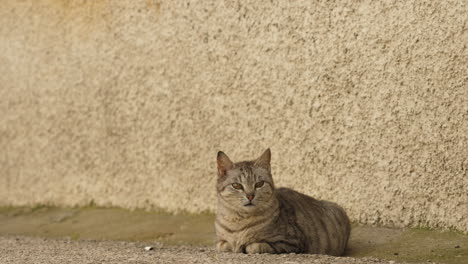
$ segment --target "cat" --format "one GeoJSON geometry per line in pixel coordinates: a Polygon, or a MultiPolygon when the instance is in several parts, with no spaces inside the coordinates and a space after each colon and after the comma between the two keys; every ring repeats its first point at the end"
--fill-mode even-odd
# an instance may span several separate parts
{"type": "Polygon", "coordinates": [[[222,151],[218,152],[217,159],[218,176],[217,181],[217,208],[215,226],[217,239],[216,246],[218,252],[257,253],[299,253],[324,254],[338,256],[343,254],[346,248],[350,234],[350,222],[346,213],[341,207],[334,203],[326,201],[321,201],[287,188],[275,188],[270,169],[271,152],[268,148],[257,160],[234,163],[222,151]]]}

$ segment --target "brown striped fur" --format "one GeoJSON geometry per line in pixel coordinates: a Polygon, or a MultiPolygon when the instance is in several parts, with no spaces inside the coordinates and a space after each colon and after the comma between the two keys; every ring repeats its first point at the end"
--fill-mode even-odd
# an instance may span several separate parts
{"type": "Polygon", "coordinates": [[[217,195],[218,205],[215,224],[217,239],[217,250],[221,252],[267,253],[304,253],[337,255],[342,255],[346,247],[350,233],[350,222],[344,210],[336,204],[328,201],[321,201],[287,188],[275,188],[270,170],[270,152],[268,148],[259,158],[253,161],[248,161],[233,163],[223,152],[219,152],[217,157],[218,169],[217,195]]]}

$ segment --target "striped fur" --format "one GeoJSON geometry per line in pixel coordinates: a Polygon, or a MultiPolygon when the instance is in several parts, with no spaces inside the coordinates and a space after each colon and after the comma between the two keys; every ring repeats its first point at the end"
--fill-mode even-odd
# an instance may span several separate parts
{"type": "Polygon", "coordinates": [[[215,224],[217,239],[217,250],[221,252],[266,253],[310,253],[315,254],[342,255],[346,247],[350,233],[350,222],[344,210],[336,204],[326,201],[321,201],[287,188],[275,189],[270,170],[270,151],[268,148],[258,160],[234,163],[222,152],[218,152],[218,176],[217,191],[218,205],[215,224]]]}

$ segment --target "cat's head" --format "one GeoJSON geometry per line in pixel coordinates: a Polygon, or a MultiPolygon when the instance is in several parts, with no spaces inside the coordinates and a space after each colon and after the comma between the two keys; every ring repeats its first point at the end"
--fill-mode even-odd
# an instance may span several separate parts
{"type": "Polygon", "coordinates": [[[271,152],[268,148],[260,157],[252,161],[246,161],[235,163],[232,162],[227,155],[220,151],[217,156],[218,177],[217,186],[218,196],[224,206],[228,207],[233,210],[246,212],[263,211],[271,204],[274,193],[274,185],[271,173],[270,166],[271,152]]]}

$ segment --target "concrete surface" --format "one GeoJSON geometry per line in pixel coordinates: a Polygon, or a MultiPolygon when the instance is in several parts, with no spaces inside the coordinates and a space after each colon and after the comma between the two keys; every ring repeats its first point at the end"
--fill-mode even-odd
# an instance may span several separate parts
{"type": "Polygon", "coordinates": [[[381,260],[370,258],[360,259],[314,255],[302,255],[292,254],[284,255],[258,254],[252,255],[229,253],[216,253],[213,248],[199,247],[165,247],[157,244],[153,245],[154,249],[150,251],[145,251],[146,244],[126,242],[98,241],[83,240],[77,241],[38,238],[11,236],[0,236],[0,263],[11,264],[27,264],[32,263],[36,264],[89,263],[137,263],[141,264],[152,263],[269,263],[295,264],[300,263],[336,263],[344,264],[365,263],[382,263],[391,264],[400,262],[381,260]]]}
{"type": "MultiPolygon", "coordinates": [[[[213,215],[199,215],[183,214],[175,215],[159,212],[130,211],[121,209],[85,208],[53,208],[41,207],[39,208],[0,208],[0,236],[24,235],[29,237],[50,238],[66,238],[72,241],[87,240],[106,240],[131,241],[146,245],[170,247],[189,246],[194,247],[188,251],[184,249],[169,251],[163,254],[174,252],[179,252],[184,256],[189,255],[199,247],[206,247],[209,257],[204,253],[198,253],[203,260],[210,259],[213,252],[215,236],[213,215]]],[[[346,254],[347,257],[358,258],[376,258],[388,261],[407,262],[435,262],[451,264],[464,264],[468,262],[468,236],[454,232],[445,232],[421,229],[393,229],[389,228],[354,225],[346,254]]],[[[362,263],[357,260],[341,259],[345,263],[362,263]]],[[[234,262],[245,260],[245,257],[232,256],[234,262]]],[[[19,242],[14,251],[21,247],[26,245],[19,242]]],[[[306,261],[311,257],[306,257],[297,261],[306,261]]],[[[327,258],[319,258],[319,261],[326,262],[327,258]]],[[[220,262],[231,258],[221,257],[220,262]]],[[[43,247],[48,247],[49,242],[44,242],[43,247]]],[[[85,241],[83,245],[77,242],[76,246],[87,245],[85,241]]],[[[56,242],[50,242],[53,249],[56,242]]],[[[297,258],[283,260],[296,261],[297,258]]],[[[268,257],[259,260],[268,261],[268,257]]],[[[41,240],[33,240],[38,244],[41,240]]],[[[129,250],[133,250],[134,246],[130,246],[129,250]]],[[[175,257],[174,261],[182,261],[175,257]]],[[[61,256],[68,256],[66,252],[61,256]]]]}
{"type": "Polygon", "coordinates": [[[465,0],[433,1],[252,1],[191,1],[123,0],[119,1],[23,0],[3,0],[0,12],[0,192],[0,205],[28,205],[45,204],[63,206],[87,205],[110,206],[196,212],[213,211],[215,204],[215,157],[218,150],[223,150],[234,160],[253,158],[269,146],[273,150],[272,169],[277,185],[295,188],[317,198],[333,200],[345,208],[354,222],[391,226],[419,226],[468,231],[468,176],[468,100],[467,5],[465,0]]]}

